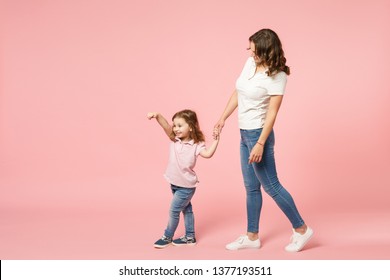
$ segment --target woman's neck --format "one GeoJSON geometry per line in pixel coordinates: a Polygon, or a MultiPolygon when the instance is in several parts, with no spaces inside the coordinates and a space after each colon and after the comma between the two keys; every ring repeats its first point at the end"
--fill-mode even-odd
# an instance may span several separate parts
{"type": "Polygon", "coordinates": [[[267,65],[257,65],[256,68],[256,73],[259,72],[261,72],[262,73],[267,71],[268,69],[269,68],[265,66],[267,65]]]}

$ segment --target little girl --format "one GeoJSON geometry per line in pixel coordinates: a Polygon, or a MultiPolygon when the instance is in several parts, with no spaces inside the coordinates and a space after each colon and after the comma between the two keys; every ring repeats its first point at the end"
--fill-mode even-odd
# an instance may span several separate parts
{"type": "Polygon", "coordinates": [[[183,110],[177,113],[172,117],[173,125],[172,127],[161,114],[156,112],[151,112],[147,114],[148,119],[155,118],[172,142],[170,145],[170,153],[168,165],[164,176],[170,184],[173,196],[170,209],[168,224],[163,236],[153,244],[155,248],[163,248],[172,243],[177,246],[184,245],[196,245],[194,225],[194,218],[191,201],[196,189],[198,182],[197,176],[193,169],[198,155],[200,155],[204,158],[211,158],[216,150],[219,140],[219,135],[217,131],[214,131],[214,140],[208,149],[205,145],[205,137],[200,129],[196,113],[190,110],[183,110]],[[185,235],[178,239],[172,240],[179,223],[180,213],[183,211],[185,227],[185,235]]]}

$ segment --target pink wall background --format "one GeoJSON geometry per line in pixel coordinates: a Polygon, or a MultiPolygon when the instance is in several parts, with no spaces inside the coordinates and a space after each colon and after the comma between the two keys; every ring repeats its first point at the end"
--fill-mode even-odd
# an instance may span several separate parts
{"type": "MultiPolygon", "coordinates": [[[[114,213],[123,223],[123,227],[137,228],[129,233],[152,232],[150,244],[163,233],[170,196],[168,188],[162,176],[167,160],[168,142],[158,124],[145,118],[148,111],[160,111],[168,118],[179,109],[192,108],[198,112],[202,128],[210,140],[213,126],[224,108],[247,56],[248,37],[260,28],[272,28],[280,35],[292,73],[288,81],[287,92],[275,127],[277,139],[277,157],[280,179],[292,193],[308,222],[320,228],[319,216],[330,225],[340,217],[355,224],[357,230],[367,227],[363,221],[372,221],[370,217],[350,219],[348,214],[379,213],[385,217],[380,223],[384,230],[389,230],[390,164],[390,86],[388,78],[390,40],[389,27],[390,2],[384,0],[338,1],[284,1],[278,4],[268,1],[133,1],[107,0],[93,1],[1,0],[0,95],[0,221],[7,230],[18,219],[30,221],[29,228],[40,227],[35,218],[57,212],[88,216],[92,213],[114,213]]],[[[230,211],[242,215],[236,220],[244,223],[244,195],[239,164],[237,123],[235,113],[226,124],[217,154],[211,160],[199,159],[197,169],[201,182],[195,201],[201,230],[208,232],[207,227],[213,225],[213,231],[223,230],[229,240],[237,234],[223,223],[230,211]]],[[[277,208],[266,198],[264,215],[282,217],[277,208]]],[[[0,257],[34,257],[14,248],[0,257]]],[[[10,240],[13,230],[2,241],[10,240]]]]}

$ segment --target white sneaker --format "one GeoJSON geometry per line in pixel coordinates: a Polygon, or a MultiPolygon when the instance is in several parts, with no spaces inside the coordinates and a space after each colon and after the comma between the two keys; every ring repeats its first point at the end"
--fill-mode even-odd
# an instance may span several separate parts
{"type": "Polygon", "coordinates": [[[259,239],[253,241],[249,239],[247,235],[241,235],[238,239],[233,242],[226,245],[226,249],[231,250],[235,250],[247,248],[260,248],[260,246],[261,244],[259,239]]]}
{"type": "Polygon", "coordinates": [[[314,232],[313,231],[310,227],[307,227],[307,229],[305,233],[303,234],[297,233],[293,228],[293,234],[290,239],[290,244],[288,244],[285,248],[286,251],[291,252],[297,252],[301,250],[307,243],[313,235],[314,232]]]}

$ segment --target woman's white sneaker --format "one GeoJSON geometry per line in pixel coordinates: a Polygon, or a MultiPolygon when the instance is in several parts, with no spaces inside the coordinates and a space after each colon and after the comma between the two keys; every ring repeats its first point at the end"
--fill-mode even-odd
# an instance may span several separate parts
{"type": "Polygon", "coordinates": [[[259,239],[253,241],[249,239],[247,235],[242,235],[236,240],[226,245],[226,249],[231,250],[235,250],[247,248],[260,248],[260,246],[261,244],[259,239]]]}
{"type": "Polygon", "coordinates": [[[285,250],[289,252],[297,252],[303,249],[303,248],[311,238],[312,237],[314,232],[313,231],[310,227],[307,227],[307,229],[305,233],[303,234],[301,234],[297,232],[293,229],[293,234],[290,239],[290,243],[285,247],[285,250]]]}

